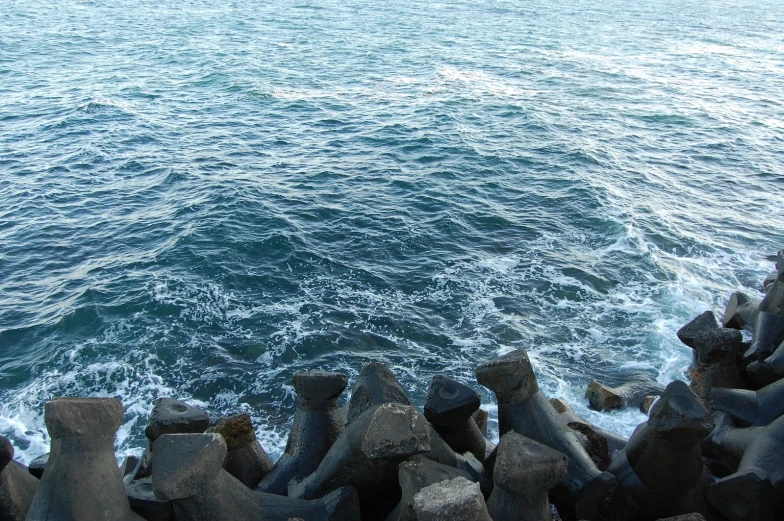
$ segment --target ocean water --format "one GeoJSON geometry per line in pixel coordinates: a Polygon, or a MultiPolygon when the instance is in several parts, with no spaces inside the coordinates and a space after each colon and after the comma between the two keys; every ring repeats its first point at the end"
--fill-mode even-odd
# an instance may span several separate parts
{"type": "Polygon", "coordinates": [[[352,380],[367,360],[386,361],[420,407],[432,375],[440,371],[479,388],[492,416],[494,400],[472,377],[477,364],[514,349],[528,349],[546,394],[567,399],[588,419],[626,436],[645,417],[635,410],[605,414],[588,411],[583,389],[592,378],[616,382],[629,372],[646,372],[663,383],[682,377],[692,354],[674,335],[681,325],[708,308],[720,314],[735,289],[758,296],[774,252],[784,246],[784,9],[781,0],[642,0],[637,2],[568,0],[415,2],[408,0],[223,0],[4,0],[0,5],[0,434],[11,438],[22,462],[48,451],[43,411],[46,400],[64,395],[121,397],[127,413],[117,438],[118,455],[142,451],[143,429],[154,398],[169,395],[202,405],[215,414],[250,411],[263,445],[274,456],[282,452],[294,407],[291,375],[312,368],[345,371],[352,380]]]}

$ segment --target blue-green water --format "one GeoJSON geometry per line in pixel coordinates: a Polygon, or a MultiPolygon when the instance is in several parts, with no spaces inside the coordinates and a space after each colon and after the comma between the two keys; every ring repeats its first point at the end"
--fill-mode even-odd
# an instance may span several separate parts
{"type": "Polygon", "coordinates": [[[758,294],[773,253],[784,245],[784,9],[780,0],[591,2],[571,0],[413,2],[409,0],[222,1],[192,0],[2,0],[0,11],[0,432],[12,439],[23,462],[47,450],[42,405],[58,395],[121,396],[128,412],[117,439],[118,452],[139,451],[151,402],[161,394],[192,400],[217,413],[251,410],[265,449],[280,453],[293,409],[292,373],[314,367],[356,373],[368,359],[386,360],[420,406],[432,374],[441,371],[475,385],[473,367],[515,347],[530,350],[546,393],[567,398],[592,420],[626,435],[644,416],[634,411],[605,415],[587,411],[582,392],[590,378],[611,379],[630,371],[646,371],[664,383],[679,377],[692,355],[674,336],[678,327],[706,308],[721,313],[731,290],[758,294]]]}

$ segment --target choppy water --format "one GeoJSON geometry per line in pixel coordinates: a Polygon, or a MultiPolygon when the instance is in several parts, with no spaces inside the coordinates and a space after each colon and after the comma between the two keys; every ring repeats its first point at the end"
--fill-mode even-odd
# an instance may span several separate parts
{"type": "Polygon", "coordinates": [[[420,406],[431,375],[442,370],[474,386],[473,369],[481,362],[520,346],[530,351],[547,394],[568,398],[582,414],[625,435],[644,417],[632,411],[607,415],[588,412],[582,393],[590,378],[613,379],[628,371],[645,371],[664,383],[681,376],[691,354],[674,336],[678,327],[706,308],[720,313],[731,290],[756,293],[772,264],[767,257],[784,244],[784,6],[779,0],[593,2],[569,0],[415,2],[407,0],[222,1],[184,0],[140,1],[3,0],[0,9],[0,432],[12,439],[23,462],[47,450],[42,405],[58,395],[120,396],[128,412],[118,438],[118,452],[139,451],[151,402],[161,394],[189,399],[217,413],[251,410],[266,449],[280,453],[293,410],[292,373],[311,368],[347,371],[352,377],[371,358],[387,361],[420,406]]]}

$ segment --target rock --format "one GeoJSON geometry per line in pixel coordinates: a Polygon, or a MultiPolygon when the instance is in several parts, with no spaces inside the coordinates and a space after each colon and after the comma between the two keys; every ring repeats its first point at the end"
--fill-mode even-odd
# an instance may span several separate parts
{"type": "Polygon", "coordinates": [[[558,413],[560,418],[573,430],[582,436],[580,440],[586,452],[600,470],[606,469],[610,462],[614,453],[623,449],[627,442],[625,438],[595,426],[577,415],[566,401],[556,398],[549,401],[558,413]]]}
{"type": "MultiPolygon", "coordinates": [[[[708,489],[708,500],[721,514],[731,521],[770,521],[782,518],[781,494],[784,487],[784,415],[764,427],[752,427],[747,430],[755,430],[752,436],[745,436],[746,446],[739,464],[737,472],[718,481],[708,489]]],[[[724,444],[731,430],[724,435],[724,444]]],[[[747,429],[736,429],[741,432],[747,429]]]]}
{"type": "Polygon", "coordinates": [[[668,385],[662,396],[652,407],[649,420],[637,427],[625,448],[613,461],[608,469],[629,490],[640,505],[640,515],[642,519],[652,519],[688,513],[694,510],[693,505],[684,503],[698,484],[706,470],[700,449],[700,442],[712,431],[713,423],[710,415],[694,392],[683,381],[675,381],[668,385]]]}
{"type": "Polygon", "coordinates": [[[759,305],[759,311],[779,315],[784,315],[784,280],[776,280],[772,285],[768,287],[765,297],[762,300],[759,305]]]}
{"type": "MultiPolygon", "coordinates": [[[[588,455],[575,434],[560,417],[544,395],[540,391],[531,364],[525,351],[518,350],[481,365],[476,372],[478,382],[496,393],[498,405],[499,434],[502,436],[511,431],[515,432],[565,454],[568,458],[568,472],[553,494],[574,505],[583,488],[592,480],[599,477],[602,473],[588,455]]],[[[615,513],[608,511],[594,511],[590,513],[592,521],[616,519],[615,513]]],[[[606,487],[607,492],[625,495],[625,491],[620,488],[606,487]]],[[[613,503],[612,498],[605,498],[593,506],[599,507],[613,503]]],[[[578,518],[590,518],[578,511],[578,518]]]]}
{"type": "Polygon", "coordinates": [[[705,330],[718,329],[719,325],[713,312],[711,311],[706,311],[701,314],[685,325],[676,333],[679,340],[690,348],[695,348],[694,341],[697,334],[705,330]]]}
{"type": "Polygon", "coordinates": [[[125,489],[132,510],[147,521],[175,521],[173,505],[171,501],[158,499],[154,494],[151,477],[148,477],[125,484],[125,489]]]}
{"type": "Polygon", "coordinates": [[[486,474],[483,464],[474,455],[469,452],[460,454],[453,450],[441,437],[429,423],[422,418],[430,431],[430,450],[422,455],[434,461],[463,471],[469,474],[472,481],[478,482],[483,491],[488,495],[492,487],[491,481],[486,474]]]}
{"type": "Polygon", "coordinates": [[[744,355],[744,359],[750,362],[762,359],[769,357],[784,340],[784,316],[767,312],[760,310],[756,316],[754,331],[754,335],[751,346],[744,355]]]}
{"type": "Polygon", "coordinates": [[[0,435],[0,521],[24,521],[40,481],[34,477],[20,464],[13,460],[14,449],[9,439],[0,435]]]}
{"type": "MultiPolygon", "coordinates": [[[[401,500],[393,513],[388,517],[386,521],[416,521],[417,515],[415,511],[414,498],[421,490],[431,485],[457,478],[464,478],[468,481],[472,480],[469,474],[446,465],[435,462],[419,454],[400,464],[398,472],[398,478],[402,493],[401,500]]],[[[477,491],[480,485],[476,484],[477,491]]]]}
{"type": "Polygon", "coordinates": [[[348,425],[332,446],[315,472],[301,480],[294,479],[289,485],[288,492],[291,497],[307,499],[320,497],[343,486],[353,486],[362,496],[392,489],[397,490],[398,465],[408,457],[430,451],[430,429],[424,417],[411,406],[394,403],[386,403],[367,410],[348,425]]]}
{"type": "Polygon", "coordinates": [[[415,496],[414,501],[417,521],[492,521],[487,511],[485,501],[478,484],[473,483],[462,477],[458,477],[453,479],[430,485],[424,488],[415,496]]]}
{"type": "Polygon", "coordinates": [[[764,360],[758,360],[752,363],[747,366],[747,373],[754,384],[758,388],[764,387],[784,378],[784,342],[782,342],[771,355],[764,360]]]}
{"type": "Polygon", "coordinates": [[[695,351],[697,363],[692,376],[690,387],[700,399],[707,403],[711,389],[721,387],[733,388],[738,387],[744,387],[745,383],[741,377],[739,368],[737,364],[737,356],[742,344],[742,334],[738,330],[726,328],[718,328],[699,332],[695,338],[695,351]]]}
{"type": "Polygon", "coordinates": [[[763,281],[763,291],[767,292],[771,285],[772,286],[774,282],[778,279],[779,273],[778,271],[774,270],[767,275],[763,281]]]}
{"type": "Polygon", "coordinates": [[[49,458],[49,453],[45,453],[35,458],[29,463],[28,468],[29,473],[40,480],[42,477],[47,463],[49,458]]]}
{"type": "Polygon", "coordinates": [[[752,330],[753,328],[759,302],[751,300],[748,296],[740,292],[736,292],[731,295],[722,320],[723,327],[742,330],[743,329],[752,330]]]}
{"type": "Polygon", "coordinates": [[[122,421],[124,413],[122,404],[117,399],[103,398],[60,398],[48,402],[45,407],[45,421],[51,440],[50,456],[46,468],[26,517],[27,521],[77,520],[104,521],[130,521],[143,519],[131,511],[113,449],[114,436],[122,421]]]}
{"type": "Polygon", "coordinates": [[[480,408],[475,411],[472,417],[483,436],[486,438],[488,437],[488,419],[489,415],[487,411],[480,408]]]}
{"type": "Polygon", "coordinates": [[[660,398],[656,395],[648,395],[643,398],[640,407],[640,411],[645,414],[649,414],[649,412],[654,403],[660,398]]]}
{"type": "Polygon", "coordinates": [[[641,404],[644,397],[650,395],[660,395],[665,390],[663,386],[648,376],[643,374],[629,375],[629,380],[618,387],[610,387],[593,380],[587,385],[586,395],[592,408],[596,410],[604,411],[618,409],[629,406],[638,408],[641,404]]]}
{"type": "Polygon", "coordinates": [[[134,455],[130,455],[125,458],[120,466],[120,472],[124,479],[131,476],[134,472],[139,462],[140,458],[134,455]]]}
{"type": "Polygon", "coordinates": [[[351,395],[347,408],[346,419],[349,424],[370,408],[387,403],[395,403],[407,405],[412,405],[406,393],[398,383],[394,375],[385,364],[377,362],[371,362],[366,364],[352,388],[351,395]]]}
{"type": "Polygon", "coordinates": [[[220,420],[211,431],[222,435],[227,446],[228,451],[223,468],[233,476],[250,488],[254,487],[271,471],[273,464],[268,456],[257,440],[249,414],[243,413],[220,420]]]}
{"type": "Polygon", "coordinates": [[[441,375],[435,375],[432,380],[424,410],[424,415],[447,444],[457,453],[471,452],[479,461],[483,461],[495,446],[485,438],[471,416],[478,408],[480,404],[480,397],[476,391],[456,381],[441,375]]]}
{"type": "Polygon", "coordinates": [[[203,433],[209,426],[209,414],[202,409],[168,397],[164,397],[156,400],[145,430],[145,434],[148,440],[147,446],[131,477],[129,481],[145,478],[151,476],[152,448],[155,440],[163,434],[194,433],[203,433]]]}
{"type": "Polygon", "coordinates": [[[499,443],[493,475],[494,487],[487,504],[487,509],[493,521],[516,521],[522,519],[529,521],[551,521],[551,511],[547,492],[564,479],[567,473],[568,461],[565,455],[542,444],[511,431],[503,435],[499,443]]]}
{"type": "Polygon", "coordinates": [[[255,491],[248,488],[222,468],[227,452],[226,444],[218,433],[202,434],[168,434],[160,436],[154,443],[152,473],[153,492],[159,499],[172,501],[176,518],[180,520],[195,521],[229,520],[236,521],[282,521],[299,518],[309,521],[359,521],[359,510],[356,492],[349,487],[341,488],[316,501],[307,501],[255,491]]]}
{"type": "Polygon", "coordinates": [[[784,380],[780,380],[757,391],[739,389],[717,388],[712,390],[710,394],[711,405],[714,410],[723,411],[730,414],[736,421],[745,426],[767,426],[784,413],[784,380]]]}
{"type": "Polygon", "coordinates": [[[293,423],[284,453],[270,472],[256,488],[261,491],[283,495],[287,494],[287,488],[290,481],[295,478],[303,478],[315,471],[335,441],[343,431],[345,421],[338,408],[337,400],[347,385],[347,378],[344,374],[320,371],[311,371],[294,374],[293,382],[297,397],[296,410],[293,423]]]}

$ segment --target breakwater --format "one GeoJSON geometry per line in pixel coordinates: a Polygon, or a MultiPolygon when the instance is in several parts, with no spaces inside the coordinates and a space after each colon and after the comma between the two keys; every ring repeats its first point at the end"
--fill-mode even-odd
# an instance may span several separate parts
{"type": "Polygon", "coordinates": [[[340,409],[338,399],[349,383],[345,374],[312,370],[293,376],[298,405],[283,456],[273,464],[259,442],[248,414],[212,418],[201,408],[170,398],[157,399],[146,427],[147,446],[140,458],[127,458],[118,469],[112,448],[124,414],[122,403],[112,398],[58,398],[46,404],[45,418],[53,450],[27,467],[13,460],[13,445],[3,437],[0,477],[0,515],[7,521],[42,521],[50,518],[81,520],[211,521],[215,519],[333,521],[531,520],[652,521],[663,518],[717,521],[772,521],[781,517],[784,460],[784,250],[778,252],[776,269],[764,282],[766,296],[759,302],[737,292],[731,296],[720,323],[710,311],[697,316],[678,331],[678,339],[694,351],[690,385],[678,379],[663,387],[641,378],[615,387],[592,381],[586,391],[592,405],[603,410],[637,406],[649,413],[627,441],[580,418],[565,401],[543,393],[526,350],[516,350],[476,367],[476,381],[495,395],[500,439],[496,445],[487,438],[487,417],[477,390],[442,374],[433,377],[423,409],[416,407],[386,364],[368,362],[353,383],[348,403],[340,409]],[[742,328],[753,332],[752,340],[744,342],[742,328]]]}

